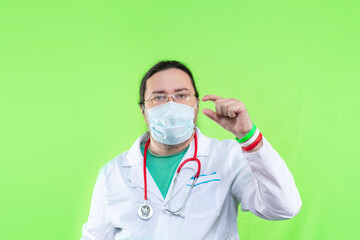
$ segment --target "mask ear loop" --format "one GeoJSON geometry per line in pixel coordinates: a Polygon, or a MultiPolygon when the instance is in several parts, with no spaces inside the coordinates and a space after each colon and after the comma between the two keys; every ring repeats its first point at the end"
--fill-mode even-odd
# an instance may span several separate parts
{"type": "Polygon", "coordinates": [[[193,109],[194,111],[196,107],[199,106],[199,101],[197,97],[196,100],[196,104],[193,109]]]}
{"type": "Polygon", "coordinates": [[[144,114],[145,112],[144,116],[146,114],[147,116],[147,111],[145,109],[144,104],[142,104],[142,109],[144,114]]]}
{"type": "MultiPolygon", "coordinates": [[[[199,106],[199,100],[200,99],[196,98],[196,104],[193,108],[194,111],[196,107],[199,106]]],[[[196,122],[194,125],[194,130],[196,130],[196,122]]]]}

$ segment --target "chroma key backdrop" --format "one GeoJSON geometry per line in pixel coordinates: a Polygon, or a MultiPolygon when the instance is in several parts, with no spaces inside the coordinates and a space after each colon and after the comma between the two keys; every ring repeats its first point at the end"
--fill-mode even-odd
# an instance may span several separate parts
{"type": "MultiPolygon", "coordinates": [[[[210,94],[239,99],[244,103],[254,123],[284,160],[293,175],[303,203],[300,213],[288,221],[266,221],[248,212],[239,211],[238,220],[240,240],[311,240],[360,239],[359,219],[360,207],[359,107],[360,73],[360,1],[354,0],[251,1],[245,0],[214,1],[196,0],[169,1],[77,0],[48,1],[40,0],[4,1],[0,2],[0,104],[1,108],[0,157],[0,240],[66,240],[81,238],[81,226],[87,221],[92,193],[98,172],[103,165],[118,155],[129,149],[138,136],[147,130],[138,105],[140,80],[146,71],[159,60],[178,60],[187,65],[193,73],[201,97],[210,94]]],[[[205,135],[219,139],[234,139],[234,136],[200,113],[203,108],[215,108],[212,102],[200,102],[198,125],[205,135]]]]}

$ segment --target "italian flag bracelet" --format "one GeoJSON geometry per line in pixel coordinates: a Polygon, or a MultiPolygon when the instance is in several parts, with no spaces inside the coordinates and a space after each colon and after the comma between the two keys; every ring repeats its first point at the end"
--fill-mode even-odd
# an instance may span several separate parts
{"type": "Polygon", "coordinates": [[[243,150],[245,151],[249,151],[256,147],[261,140],[262,139],[262,135],[258,128],[253,124],[253,126],[249,133],[247,133],[247,135],[240,139],[236,137],[236,139],[240,144],[243,150]]]}

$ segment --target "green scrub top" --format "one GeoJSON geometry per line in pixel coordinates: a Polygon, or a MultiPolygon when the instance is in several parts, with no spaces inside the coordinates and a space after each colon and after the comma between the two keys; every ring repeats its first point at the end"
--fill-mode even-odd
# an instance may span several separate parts
{"type": "MultiPolygon", "coordinates": [[[[166,195],[171,184],[172,179],[177,168],[182,159],[186,152],[189,146],[188,145],[185,149],[178,153],[171,155],[160,156],[155,154],[151,153],[149,149],[148,149],[147,153],[146,166],[148,170],[153,178],[161,193],[164,199],[166,198],[166,195]]],[[[145,142],[140,145],[142,155],[144,155],[145,142]]]]}

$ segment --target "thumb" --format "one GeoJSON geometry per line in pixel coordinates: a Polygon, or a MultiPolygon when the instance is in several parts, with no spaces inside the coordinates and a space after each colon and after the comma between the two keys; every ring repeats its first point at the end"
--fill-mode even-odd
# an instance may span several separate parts
{"type": "Polygon", "coordinates": [[[220,116],[219,116],[213,111],[209,109],[204,109],[203,108],[202,113],[214,121],[218,123],[219,123],[221,119],[220,116]]]}

